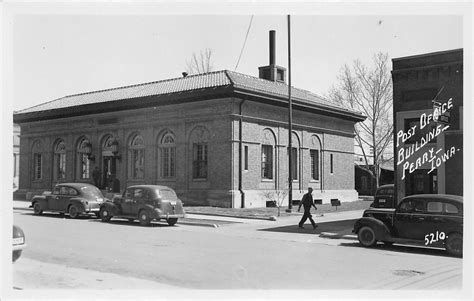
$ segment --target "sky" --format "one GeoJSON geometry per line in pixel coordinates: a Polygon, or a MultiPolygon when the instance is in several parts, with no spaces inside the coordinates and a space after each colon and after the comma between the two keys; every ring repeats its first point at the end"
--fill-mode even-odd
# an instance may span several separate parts
{"type": "MultiPolygon", "coordinates": [[[[288,68],[287,51],[288,47],[286,10],[268,13],[263,9],[241,9],[237,15],[231,10],[209,14],[198,10],[198,15],[189,9],[184,12],[142,11],[131,14],[126,10],[96,10],[86,7],[81,10],[66,9],[55,11],[52,3],[48,8],[29,11],[24,8],[11,11],[10,20],[4,28],[7,45],[3,50],[8,55],[6,77],[7,100],[14,111],[23,109],[69,95],[180,77],[192,55],[208,48],[213,50],[212,61],[213,70],[231,70],[258,77],[258,67],[269,64],[269,30],[276,30],[276,64],[288,68]],[[236,64],[243,47],[243,53],[237,68],[236,64]],[[248,29],[249,33],[244,49],[243,45],[248,29]]],[[[343,9],[324,15],[318,11],[304,10],[291,14],[291,63],[292,85],[325,96],[332,85],[337,84],[337,76],[344,64],[350,65],[356,58],[369,65],[374,54],[378,52],[388,53],[390,59],[400,57],[459,48],[463,48],[463,17],[447,11],[443,14],[423,15],[423,6],[406,14],[393,14],[390,9],[381,10],[374,5],[371,9],[349,14],[343,9]]]]}

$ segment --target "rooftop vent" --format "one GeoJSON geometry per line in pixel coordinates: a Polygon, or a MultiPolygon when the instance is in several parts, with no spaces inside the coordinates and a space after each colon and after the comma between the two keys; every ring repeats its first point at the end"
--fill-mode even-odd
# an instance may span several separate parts
{"type": "Polygon", "coordinates": [[[270,30],[269,33],[269,65],[265,66],[259,67],[259,78],[260,78],[272,81],[276,81],[286,83],[286,68],[281,67],[276,65],[275,61],[276,55],[275,39],[276,34],[274,30],[270,30]]]}

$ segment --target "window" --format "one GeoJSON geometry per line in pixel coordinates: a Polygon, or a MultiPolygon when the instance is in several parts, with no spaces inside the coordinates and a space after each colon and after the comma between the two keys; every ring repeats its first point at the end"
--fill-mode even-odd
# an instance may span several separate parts
{"type": "Polygon", "coordinates": [[[58,180],[62,180],[66,178],[66,147],[64,141],[60,140],[57,144],[54,150],[54,159],[53,163],[54,167],[53,172],[54,179],[58,180]]]}
{"type": "Polygon", "coordinates": [[[333,167],[334,167],[333,164],[333,154],[330,154],[330,172],[332,175],[334,170],[333,167]]]}
{"type": "Polygon", "coordinates": [[[59,195],[60,193],[60,187],[55,187],[53,191],[53,195],[59,195]]]}
{"type": "Polygon", "coordinates": [[[79,175],[78,175],[80,179],[89,179],[90,177],[90,162],[87,154],[86,153],[86,145],[90,142],[85,138],[80,141],[77,151],[78,165],[78,169],[79,175]]]}
{"type": "Polygon", "coordinates": [[[248,170],[248,146],[244,146],[244,170],[248,170]]]}
{"type": "Polygon", "coordinates": [[[37,180],[41,180],[42,178],[42,155],[38,153],[34,153],[34,179],[37,180]]]}
{"type": "Polygon", "coordinates": [[[291,173],[293,181],[298,179],[298,149],[296,148],[292,148],[292,168],[291,173]]]}
{"type": "Polygon", "coordinates": [[[174,136],[170,133],[166,133],[161,140],[160,144],[161,154],[161,176],[165,178],[170,178],[175,177],[175,166],[176,146],[174,136]]]}
{"type": "Polygon", "coordinates": [[[135,179],[142,179],[144,176],[144,151],[145,153],[144,142],[142,136],[136,134],[132,140],[129,149],[129,177],[135,179]]]}
{"type": "Polygon", "coordinates": [[[419,212],[420,213],[424,212],[424,202],[421,200],[414,199],[410,199],[401,203],[399,212],[404,213],[415,213],[419,212]]]}
{"type": "Polygon", "coordinates": [[[459,213],[459,212],[458,208],[454,205],[449,203],[446,203],[445,206],[445,213],[451,214],[455,214],[459,213]]]}
{"type": "Polygon", "coordinates": [[[273,179],[273,147],[270,145],[262,145],[262,155],[261,159],[262,177],[264,179],[273,179]]]}
{"type": "Polygon", "coordinates": [[[319,150],[310,150],[311,162],[311,178],[314,180],[319,180],[319,150]]]}
{"type": "Polygon", "coordinates": [[[442,207],[443,207],[441,202],[428,202],[427,205],[427,212],[430,213],[441,213],[442,211],[442,207]]]}
{"type": "Polygon", "coordinates": [[[208,147],[207,143],[194,143],[193,146],[193,178],[198,179],[203,179],[207,178],[208,155],[208,147]]]}

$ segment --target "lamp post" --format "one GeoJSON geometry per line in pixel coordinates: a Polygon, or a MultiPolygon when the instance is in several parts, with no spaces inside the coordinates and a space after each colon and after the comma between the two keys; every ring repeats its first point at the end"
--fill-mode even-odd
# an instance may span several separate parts
{"type": "Polygon", "coordinates": [[[291,33],[290,26],[290,15],[287,15],[288,33],[288,100],[289,104],[288,115],[288,190],[289,188],[288,197],[288,208],[285,212],[292,212],[292,180],[293,182],[292,175],[292,110],[291,87],[291,40],[290,31],[291,33]]]}

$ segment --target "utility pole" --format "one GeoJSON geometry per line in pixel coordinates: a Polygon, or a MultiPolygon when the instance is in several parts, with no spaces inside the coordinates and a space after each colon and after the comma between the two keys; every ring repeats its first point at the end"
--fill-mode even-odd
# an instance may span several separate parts
{"type": "Polygon", "coordinates": [[[291,44],[290,31],[291,33],[290,26],[290,15],[287,15],[288,33],[288,98],[289,103],[288,118],[288,176],[288,190],[289,188],[288,197],[288,207],[287,212],[292,212],[292,181],[293,183],[292,174],[292,110],[291,87],[291,44]]]}

